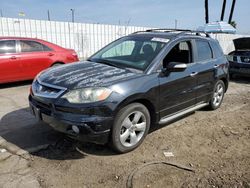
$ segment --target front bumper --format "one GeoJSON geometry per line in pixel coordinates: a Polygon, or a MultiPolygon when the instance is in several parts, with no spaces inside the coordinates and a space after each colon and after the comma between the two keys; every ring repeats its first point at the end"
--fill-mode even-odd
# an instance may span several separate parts
{"type": "Polygon", "coordinates": [[[244,63],[230,62],[230,66],[229,70],[230,74],[238,74],[243,75],[250,76],[250,63],[244,63]]]}
{"type": "Polygon", "coordinates": [[[111,127],[113,124],[113,119],[112,115],[108,116],[105,114],[101,115],[89,114],[82,114],[69,112],[65,112],[60,110],[52,103],[46,101],[39,100],[30,95],[29,98],[29,102],[31,111],[35,117],[39,120],[44,122],[48,124],[53,128],[58,131],[66,134],[70,137],[77,140],[85,142],[91,142],[100,144],[104,144],[108,142],[111,127]],[[80,132],[75,132],[71,126],[76,126],[80,132]]]}

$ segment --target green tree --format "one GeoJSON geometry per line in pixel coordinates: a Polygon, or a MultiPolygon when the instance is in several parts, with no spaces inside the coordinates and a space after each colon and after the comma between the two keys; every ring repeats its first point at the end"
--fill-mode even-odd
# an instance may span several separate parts
{"type": "Polygon", "coordinates": [[[235,21],[231,21],[230,25],[231,24],[235,29],[237,27],[237,23],[235,21]]]}

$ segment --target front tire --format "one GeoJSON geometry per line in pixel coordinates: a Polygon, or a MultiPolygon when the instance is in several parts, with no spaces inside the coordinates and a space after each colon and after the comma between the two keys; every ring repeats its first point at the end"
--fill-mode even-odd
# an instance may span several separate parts
{"type": "Polygon", "coordinates": [[[63,63],[55,63],[50,67],[57,67],[63,65],[63,63]]]}
{"type": "Polygon", "coordinates": [[[113,127],[112,132],[111,138],[111,142],[113,149],[120,153],[125,153],[130,151],[136,148],[142,143],[148,132],[150,125],[150,114],[147,108],[143,105],[139,103],[133,103],[126,106],[119,111],[116,116],[113,127]]]}
{"type": "Polygon", "coordinates": [[[213,94],[211,99],[209,103],[209,107],[211,110],[215,110],[215,109],[219,108],[223,100],[225,91],[225,85],[223,81],[222,80],[218,80],[220,81],[217,81],[214,87],[213,94]]]}

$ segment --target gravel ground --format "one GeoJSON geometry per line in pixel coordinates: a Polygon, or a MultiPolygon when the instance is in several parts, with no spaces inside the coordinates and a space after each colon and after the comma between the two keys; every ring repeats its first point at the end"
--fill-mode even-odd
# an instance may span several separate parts
{"type": "MultiPolygon", "coordinates": [[[[57,139],[45,149],[33,153],[27,158],[32,175],[37,179],[41,187],[126,187],[128,178],[135,168],[144,167],[136,171],[129,183],[134,187],[250,187],[250,79],[239,79],[230,83],[229,89],[225,96],[222,106],[217,111],[208,111],[205,109],[200,110],[167,126],[162,127],[153,132],[148,135],[142,145],[136,150],[126,154],[118,155],[106,146],[102,146],[93,144],[82,144],[67,139],[61,135],[58,135],[54,133],[49,136],[57,139]],[[161,163],[148,165],[150,162],[162,161],[172,163],[189,168],[193,169],[194,172],[173,166],[161,163]],[[163,152],[172,152],[173,156],[165,157],[163,152]]],[[[5,105],[11,106],[11,103],[5,105]]]]}

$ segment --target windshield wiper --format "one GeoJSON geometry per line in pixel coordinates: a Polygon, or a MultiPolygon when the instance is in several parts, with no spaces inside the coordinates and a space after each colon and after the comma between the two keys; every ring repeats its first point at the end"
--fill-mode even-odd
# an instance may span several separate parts
{"type": "Polygon", "coordinates": [[[89,61],[91,61],[99,63],[104,64],[115,67],[120,68],[124,68],[120,66],[115,63],[112,62],[112,61],[104,59],[92,59],[89,61]]]}
{"type": "Polygon", "coordinates": [[[95,62],[93,60],[89,58],[89,59],[86,60],[90,62],[95,62]]]}

